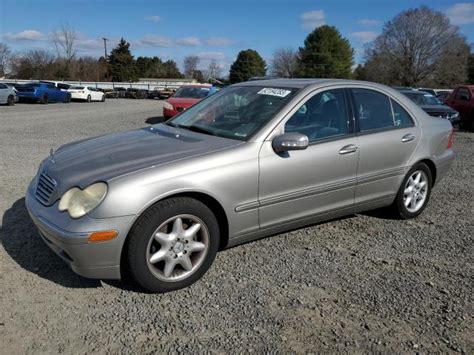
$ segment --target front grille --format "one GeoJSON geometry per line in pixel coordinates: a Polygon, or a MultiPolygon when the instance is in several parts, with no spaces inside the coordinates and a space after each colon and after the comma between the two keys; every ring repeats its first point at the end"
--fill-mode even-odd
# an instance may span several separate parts
{"type": "Polygon", "coordinates": [[[50,177],[43,171],[38,178],[38,182],[36,188],[35,195],[39,202],[45,205],[50,205],[50,199],[55,190],[57,183],[54,179],[50,177]]]}
{"type": "Polygon", "coordinates": [[[430,114],[428,115],[435,117],[446,118],[450,115],[446,112],[440,112],[432,111],[427,113],[430,114]]]}

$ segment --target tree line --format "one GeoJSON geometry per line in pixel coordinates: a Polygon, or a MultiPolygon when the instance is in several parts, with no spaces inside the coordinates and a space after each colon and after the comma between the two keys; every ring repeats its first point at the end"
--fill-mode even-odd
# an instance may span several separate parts
{"type": "Polygon", "coordinates": [[[123,37],[107,58],[78,57],[75,44],[77,37],[75,29],[65,24],[51,36],[56,53],[41,49],[30,50],[20,54],[13,54],[6,44],[0,43],[0,77],[6,74],[17,79],[43,79],[101,81],[135,81],[139,78],[186,78],[204,82],[218,80],[234,83],[248,80],[253,77],[262,77],[268,74],[279,77],[326,78],[346,78],[373,81],[390,85],[447,87],[464,82],[474,83],[474,54],[458,27],[451,24],[448,17],[442,13],[424,6],[403,11],[384,24],[381,34],[365,47],[363,62],[354,68],[354,51],[348,39],[343,37],[336,27],[327,25],[315,28],[305,39],[302,46],[295,50],[291,48],[280,48],[275,51],[268,65],[256,49],[241,50],[230,67],[229,75],[224,79],[221,66],[213,59],[205,70],[199,68],[200,58],[194,55],[186,56],[183,61],[183,73],[174,60],[163,60],[157,56],[149,57],[140,56],[135,59],[131,52],[130,45],[123,37]]]}

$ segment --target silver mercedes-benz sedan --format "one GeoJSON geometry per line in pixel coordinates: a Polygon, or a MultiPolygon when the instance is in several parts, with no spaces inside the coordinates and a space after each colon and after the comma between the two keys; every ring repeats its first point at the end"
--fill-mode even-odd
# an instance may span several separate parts
{"type": "Polygon", "coordinates": [[[429,116],[408,98],[389,87],[367,82],[340,80],[273,79],[249,82],[231,86],[204,100],[165,123],[145,128],[88,139],[62,146],[43,161],[27,192],[25,204],[44,241],[78,274],[89,278],[116,279],[129,275],[141,287],[152,292],[166,292],[187,286],[198,280],[212,264],[218,250],[266,236],[345,215],[387,206],[402,219],[417,217],[427,205],[433,186],[443,178],[454,158],[452,126],[449,121],[429,116]]]}

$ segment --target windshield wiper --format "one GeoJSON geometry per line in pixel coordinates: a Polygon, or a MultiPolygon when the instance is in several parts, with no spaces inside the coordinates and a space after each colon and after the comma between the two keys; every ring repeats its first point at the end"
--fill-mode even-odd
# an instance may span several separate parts
{"type": "Polygon", "coordinates": [[[216,135],[214,132],[199,126],[193,125],[182,125],[178,124],[177,127],[200,133],[216,136],[216,135]]]}

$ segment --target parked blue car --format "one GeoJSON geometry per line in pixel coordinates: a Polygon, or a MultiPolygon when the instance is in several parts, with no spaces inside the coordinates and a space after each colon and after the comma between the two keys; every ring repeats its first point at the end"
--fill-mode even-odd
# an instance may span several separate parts
{"type": "Polygon", "coordinates": [[[66,103],[71,101],[71,95],[68,91],[64,91],[57,87],[52,83],[39,82],[37,83],[29,83],[21,85],[16,85],[17,94],[20,100],[24,102],[27,101],[39,102],[45,104],[52,102],[62,102],[66,103]]]}

